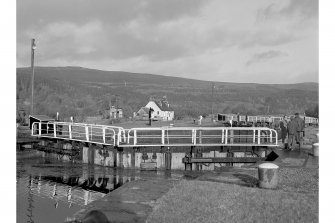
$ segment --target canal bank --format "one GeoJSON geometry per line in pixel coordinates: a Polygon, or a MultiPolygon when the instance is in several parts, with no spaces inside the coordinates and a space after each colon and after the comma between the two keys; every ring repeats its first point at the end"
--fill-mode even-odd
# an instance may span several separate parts
{"type": "Polygon", "coordinates": [[[257,168],[253,167],[245,168],[226,169],[221,171],[212,171],[204,174],[192,181],[182,180],[156,202],[154,210],[149,216],[146,222],[259,222],[318,222],[319,213],[318,209],[319,203],[319,172],[318,157],[313,157],[310,153],[310,149],[306,148],[300,151],[287,152],[282,150],[275,151],[281,156],[275,163],[280,167],[279,172],[279,183],[277,188],[272,190],[266,189],[262,189],[257,186],[258,181],[257,168]]]}
{"type": "MultiPolygon", "coordinates": [[[[280,180],[277,190],[258,189],[257,164],[239,168],[225,167],[215,171],[182,171],[182,177],[171,178],[162,176],[158,178],[143,178],[126,184],[110,193],[103,198],[93,202],[82,210],[75,214],[75,219],[81,219],[91,210],[99,210],[106,214],[110,222],[231,222],[265,222],[269,220],[273,222],[316,222],[318,218],[318,182],[319,178],[318,167],[318,157],[313,157],[308,146],[299,151],[288,152],[281,150],[275,150],[281,156],[275,163],[280,166],[279,176],[280,180]]],[[[172,172],[164,172],[167,174],[172,172]]]]}
{"type": "MultiPolygon", "coordinates": [[[[242,194],[249,196],[248,192],[255,193],[260,193],[259,196],[268,195],[270,198],[271,192],[262,192],[256,187],[257,181],[257,175],[255,175],[257,164],[251,164],[241,168],[218,165],[212,169],[215,171],[204,171],[206,167],[200,171],[157,171],[149,172],[136,170],[141,173],[139,178],[130,180],[131,182],[127,181],[124,177],[110,179],[108,181],[123,182],[123,186],[115,189],[100,199],[92,200],[73,216],[81,220],[86,213],[93,209],[97,209],[102,211],[107,215],[111,222],[144,222],[147,220],[153,222],[158,222],[155,220],[149,220],[156,214],[162,216],[165,210],[168,211],[169,208],[160,209],[164,204],[165,197],[172,193],[180,192],[180,195],[188,195],[183,197],[184,201],[190,201],[195,198],[202,197],[197,195],[211,194],[211,190],[215,196],[216,191],[222,193],[233,191],[237,188],[238,194],[241,194],[240,190],[245,190],[242,194]],[[204,190],[197,190],[197,188],[204,188],[204,190]],[[224,190],[230,188],[227,192],[224,190]]],[[[283,170],[297,170],[297,173],[287,174],[291,177],[285,179],[286,185],[293,190],[297,181],[296,174],[300,174],[305,176],[305,178],[314,178],[318,183],[318,175],[308,175],[312,171],[305,171],[306,168],[313,167],[317,174],[318,160],[312,159],[308,150],[288,152],[281,150],[275,150],[280,156],[276,162],[283,170]]],[[[105,156],[101,155],[102,148],[86,146],[87,151],[95,151],[96,156],[85,155],[94,162],[88,162],[92,166],[117,170],[126,170],[132,168],[125,168],[124,161],[129,162],[129,157],[127,151],[119,151],[121,155],[114,156],[117,163],[122,165],[116,165],[112,166],[104,165],[105,162],[95,162],[95,160],[103,160],[105,156]]],[[[69,159],[66,154],[49,153],[42,151],[44,158],[54,157],[62,161],[75,163],[76,159],[69,159]]],[[[99,182],[99,177],[88,177],[87,184],[95,188],[99,182]]],[[[71,144],[62,144],[62,149],[71,151],[71,144]]],[[[150,147],[146,151],[150,158],[155,154],[150,147]]],[[[191,203],[195,205],[195,210],[200,207],[202,203],[197,204],[196,200],[191,203]]],[[[181,207],[178,203],[167,205],[174,208],[181,207]]],[[[292,193],[284,190],[278,190],[278,195],[286,193],[292,193]]],[[[318,191],[318,187],[314,180],[311,185],[318,191]]],[[[252,202],[258,198],[250,196],[251,201],[247,200],[244,202],[252,202]]],[[[211,156],[215,156],[216,154],[225,151],[213,151],[211,156]]],[[[212,202],[220,200],[218,194],[216,198],[214,195],[212,202]]],[[[105,177],[110,174],[104,173],[104,177],[100,177],[102,183],[105,177]]],[[[169,222],[175,222],[168,218],[162,221],[169,222]]],[[[182,216],[176,215],[172,215],[167,212],[165,216],[182,216]]],[[[315,201],[315,190],[311,199],[315,201]]],[[[285,174],[280,174],[281,178],[285,178],[285,174]]],[[[315,214],[313,205],[311,213],[315,214]]],[[[47,147],[50,145],[46,144],[41,146],[47,147]]],[[[201,216],[208,216],[207,212],[201,216]]],[[[131,157],[129,163],[133,163],[131,157]]],[[[263,203],[268,202],[264,199],[263,203]]],[[[80,156],[85,153],[79,153],[80,156]]],[[[185,152],[181,156],[185,156],[185,152]]],[[[184,204],[181,200],[180,204],[184,204]]]]}
{"type": "Polygon", "coordinates": [[[155,206],[158,199],[169,191],[181,178],[179,177],[173,177],[172,172],[165,172],[165,173],[154,178],[151,176],[145,177],[141,177],[141,179],[128,183],[108,194],[103,198],[93,202],[88,205],[83,209],[74,215],[74,219],[83,219],[88,212],[92,210],[100,210],[106,215],[111,222],[144,222],[152,211],[155,206]]]}

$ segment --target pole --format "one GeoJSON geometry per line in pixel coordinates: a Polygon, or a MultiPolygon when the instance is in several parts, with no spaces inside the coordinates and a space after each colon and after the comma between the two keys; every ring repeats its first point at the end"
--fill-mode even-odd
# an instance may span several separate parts
{"type": "Polygon", "coordinates": [[[33,99],[34,95],[34,50],[36,49],[35,40],[36,39],[32,39],[31,44],[31,65],[32,73],[31,86],[32,90],[31,103],[31,115],[33,115],[34,111],[34,97],[33,99]]]}
{"type": "Polygon", "coordinates": [[[213,105],[214,101],[214,84],[212,81],[212,98],[211,102],[212,100],[211,107],[211,112],[212,116],[211,114],[212,118],[211,117],[213,123],[214,119],[214,113],[213,109],[214,103],[213,105]]]}

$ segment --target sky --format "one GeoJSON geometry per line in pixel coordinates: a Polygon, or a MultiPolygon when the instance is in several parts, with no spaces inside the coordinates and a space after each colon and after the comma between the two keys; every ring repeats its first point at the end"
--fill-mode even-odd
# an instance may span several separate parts
{"type": "Polygon", "coordinates": [[[319,82],[318,28],[319,24],[318,1],[314,0],[201,0],[102,0],[97,1],[85,0],[17,0],[16,9],[16,67],[30,67],[30,51],[31,37],[36,39],[35,66],[78,66],[103,70],[158,74],[212,81],[250,83],[282,83],[319,82]]]}

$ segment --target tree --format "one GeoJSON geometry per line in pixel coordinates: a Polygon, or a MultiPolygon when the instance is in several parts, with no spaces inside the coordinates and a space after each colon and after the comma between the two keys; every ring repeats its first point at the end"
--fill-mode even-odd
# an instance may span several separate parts
{"type": "Polygon", "coordinates": [[[318,104],[313,107],[309,108],[305,110],[305,115],[311,117],[319,118],[319,106],[318,104]]]}

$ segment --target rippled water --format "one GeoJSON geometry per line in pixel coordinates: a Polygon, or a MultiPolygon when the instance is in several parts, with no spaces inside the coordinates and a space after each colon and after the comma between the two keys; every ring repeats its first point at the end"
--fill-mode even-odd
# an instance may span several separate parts
{"type": "Polygon", "coordinates": [[[104,167],[91,166],[79,164],[65,163],[58,160],[40,157],[25,159],[18,159],[17,162],[17,222],[33,222],[37,223],[54,222],[63,222],[67,219],[72,217],[75,213],[91,202],[101,198],[111,191],[127,182],[137,179],[135,171],[125,171],[104,167]]]}

